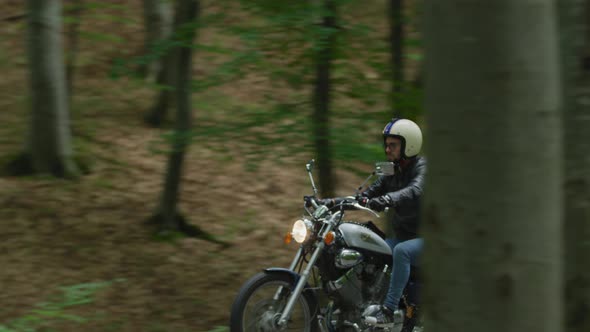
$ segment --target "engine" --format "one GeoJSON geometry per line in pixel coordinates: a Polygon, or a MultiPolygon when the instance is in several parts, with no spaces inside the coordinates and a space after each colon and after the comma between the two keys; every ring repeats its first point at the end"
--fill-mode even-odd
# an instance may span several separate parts
{"type": "Polygon", "coordinates": [[[331,295],[342,308],[355,308],[359,309],[368,304],[382,302],[388,287],[390,270],[387,265],[377,263],[363,258],[363,256],[360,252],[350,249],[342,249],[336,254],[334,263],[336,267],[342,270],[340,276],[332,280],[327,281],[326,288],[331,295]]]}

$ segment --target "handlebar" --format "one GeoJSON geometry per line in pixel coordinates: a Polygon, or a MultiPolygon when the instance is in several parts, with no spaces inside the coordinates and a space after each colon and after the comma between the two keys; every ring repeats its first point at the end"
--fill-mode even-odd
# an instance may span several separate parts
{"type": "Polygon", "coordinates": [[[371,213],[378,218],[380,218],[380,215],[378,213],[371,209],[363,206],[361,205],[357,202],[351,205],[353,206],[359,210],[363,210],[371,213]]]}
{"type": "MultiPolygon", "coordinates": [[[[341,207],[345,209],[350,206],[356,210],[366,211],[373,214],[375,217],[379,218],[380,216],[377,212],[371,209],[360,204],[359,203],[356,198],[352,196],[348,196],[343,199],[337,200],[334,201],[334,206],[329,209],[332,209],[336,207],[341,207]]],[[[306,208],[312,206],[316,209],[323,204],[314,196],[305,196],[304,199],[306,208]]]]}

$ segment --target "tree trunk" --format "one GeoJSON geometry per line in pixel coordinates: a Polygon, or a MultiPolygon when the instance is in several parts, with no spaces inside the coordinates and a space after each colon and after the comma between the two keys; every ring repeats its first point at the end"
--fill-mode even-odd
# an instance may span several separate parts
{"type": "Polygon", "coordinates": [[[61,1],[28,0],[29,14],[29,34],[28,55],[30,70],[31,107],[30,128],[27,140],[25,154],[31,163],[31,170],[38,173],[50,173],[56,176],[65,177],[73,177],[79,173],[72,157],[71,136],[67,100],[66,86],[61,35],[61,1]]]}
{"type": "Polygon", "coordinates": [[[221,240],[193,225],[188,224],[184,217],[178,211],[177,205],[180,189],[183,163],[185,154],[191,140],[192,105],[191,100],[192,45],[196,32],[196,28],[194,24],[198,18],[200,8],[198,0],[178,0],[175,12],[174,25],[176,37],[179,43],[172,53],[177,61],[173,64],[179,74],[174,85],[174,92],[177,102],[177,108],[175,126],[171,151],[168,159],[167,170],[164,181],[164,188],[159,207],[155,214],[148,221],[157,225],[161,234],[177,231],[189,236],[201,238],[214,243],[220,244],[226,247],[230,244],[221,240]]]}
{"type": "Polygon", "coordinates": [[[175,29],[182,46],[173,51],[178,54],[176,66],[179,74],[175,85],[175,93],[177,104],[175,131],[173,136],[172,151],[170,152],[160,210],[163,219],[162,223],[163,229],[174,230],[181,230],[182,219],[177,217],[177,204],[181,179],[182,168],[185,152],[190,142],[191,134],[191,83],[192,61],[192,44],[195,34],[195,26],[190,26],[198,16],[199,4],[197,0],[180,0],[176,9],[175,24],[175,29]]]}
{"type": "Polygon", "coordinates": [[[175,104],[175,97],[174,86],[178,78],[177,68],[176,63],[178,62],[177,57],[177,52],[169,50],[163,59],[164,66],[159,70],[156,81],[157,85],[162,88],[157,95],[154,105],[147,112],[144,117],[144,120],[147,125],[154,127],[161,127],[165,120],[169,109],[175,104]]]}
{"type": "MultiPolygon", "coordinates": [[[[145,69],[148,77],[155,75],[156,82],[158,86],[162,87],[156,98],[155,104],[149,110],[144,117],[144,121],[149,125],[155,127],[160,127],[166,118],[169,108],[173,106],[175,97],[174,89],[172,88],[176,83],[178,79],[177,68],[178,59],[176,58],[179,53],[168,49],[160,59],[151,61],[145,69]]],[[[146,24],[146,42],[145,40],[146,54],[154,51],[149,51],[153,45],[166,39],[175,39],[173,30],[176,30],[177,21],[173,23],[174,29],[170,25],[171,9],[166,0],[144,0],[144,9],[146,24]],[[155,19],[155,23],[150,21],[155,19]]]]}
{"type": "Polygon", "coordinates": [[[590,71],[590,14],[590,1],[584,0],[584,5],[583,9],[584,17],[584,23],[585,23],[583,35],[584,41],[584,70],[590,71]]]}
{"type": "Polygon", "coordinates": [[[336,31],[336,6],[334,0],[324,0],[323,4],[324,10],[324,15],[320,29],[322,29],[318,43],[319,46],[316,61],[316,79],[313,98],[314,102],[314,113],[313,117],[314,131],[314,138],[318,162],[320,191],[322,197],[332,197],[334,194],[334,179],[332,169],[332,153],[330,143],[330,127],[329,122],[330,114],[330,88],[331,90],[330,76],[331,64],[335,45],[336,31]]]}
{"type": "Polygon", "coordinates": [[[66,62],[66,79],[69,109],[71,109],[73,92],[73,86],[75,65],[77,57],[78,51],[79,29],[81,21],[81,16],[83,9],[83,0],[73,0],[69,1],[72,7],[71,13],[74,19],[70,24],[67,33],[67,46],[68,44],[66,62]]]}
{"type": "Polygon", "coordinates": [[[404,82],[404,73],[403,50],[404,43],[403,0],[389,0],[389,7],[390,39],[392,73],[391,100],[393,112],[393,116],[399,118],[403,117],[403,111],[398,106],[398,101],[401,96],[402,89],[404,82]]]}
{"type": "Polygon", "coordinates": [[[164,67],[165,57],[160,58],[152,57],[154,53],[154,47],[171,36],[172,30],[172,9],[169,0],[143,0],[145,33],[144,48],[144,54],[148,55],[148,61],[139,68],[140,74],[149,81],[155,81],[161,71],[164,67]]]}
{"type": "Polygon", "coordinates": [[[590,149],[590,117],[590,108],[586,100],[590,99],[590,73],[581,66],[589,54],[590,44],[588,40],[590,22],[584,15],[584,6],[589,7],[590,1],[576,0],[560,1],[560,28],[563,54],[562,59],[564,83],[564,162],[564,210],[565,222],[564,226],[565,244],[565,332],[590,332],[590,159],[587,154],[590,149]]]}
{"type": "Polygon", "coordinates": [[[428,332],[474,331],[483,332],[562,331],[562,280],[561,251],[562,189],[561,168],[560,77],[555,2],[551,0],[520,1],[506,0],[446,0],[427,2],[426,7],[426,88],[428,176],[425,197],[424,225],[426,248],[423,259],[427,289],[424,306],[428,332]]]}
{"type": "MultiPolygon", "coordinates": [[[[403,0],[389,0],[388,14],[389,28],[391,63],[392,76],[391,79],[391,94],[390,99],[392,114],[393,117],[398,118],[404,117],[404,112],[399,106],[399,101],[402,96],[402,89],[404,82],[404,73],[403,50],[404,43],[403,0]]],[[[390,221],[385,224],[385,233],[390,237],[394,236],[393,224],[390,221]]],[[[393,220],[395,212],[392,210],[386,213],[387,217],[386,220],[393,220]]]]}

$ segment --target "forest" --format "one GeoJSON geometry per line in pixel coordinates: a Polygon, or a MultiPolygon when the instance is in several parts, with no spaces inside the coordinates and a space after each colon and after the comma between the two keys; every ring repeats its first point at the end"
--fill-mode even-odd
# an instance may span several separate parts
{"type": "MultiPolygon", "coordinates": [[[[314,194],[305,167],[312,159],[319,198],[353,195],[378,162],[385,161],[382,128],[393,118],[408,118],[421,125],[425,144],[421,152],[428,162],[421,226],[425,249],[421,262],[424,284],[421,302],[425,332],[501,331],[590,332],[590,0],[442,0],[141,0],[1,0],[0,13],[0,332],[40,331],[230,331],[229,312],[238,290],[250,277],[268,267],[288,267],[298,247],[283,240],[303,211],[303,196],[314,194]]],[[[388,234],[392,233],[386,217],[372,220],[388,234]]]]}

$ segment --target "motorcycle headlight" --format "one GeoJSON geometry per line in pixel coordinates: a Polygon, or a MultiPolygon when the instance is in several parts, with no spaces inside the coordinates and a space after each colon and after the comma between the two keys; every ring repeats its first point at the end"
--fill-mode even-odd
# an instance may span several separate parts
{"type": "Polygon", "coordinates": [[[309,234],[311,230],[312,224],[309,220],[301,219],[296,221],[293,225],[292,231],[291,233],[292,235],[294,240],[298,243],[302,243],[308,238],[308,234],[309,234]]]}

